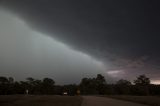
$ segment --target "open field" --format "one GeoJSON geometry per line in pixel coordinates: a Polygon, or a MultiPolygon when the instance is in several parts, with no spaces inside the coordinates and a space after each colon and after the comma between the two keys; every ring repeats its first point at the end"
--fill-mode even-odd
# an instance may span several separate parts
{"type": "Polygon", "coordinates": [[[0,96],[0,106],[81,106],[82,100],[83,99],[79,96],[47,96],[49,95],[45,96],[40,96],[24,95],[12,95],[8,96],[0,96]]]}
{"type": "Polygon", "coordinates": [[[90,96],[83,96],[83,99],[82,106],[149,106],[147,105],[136,103],[131,102],[127,101],[120,100],[104,97],[90,96]]]}
{"type": "Polygon", "coordinates": [[[160,97],[154,96],[125,96],[121,95],[123,96],[117,95],[112,96],[114,95],[110,96],[105,96],[107,97],[117,99],[128,101],[134,102],[137,103],[146,104],[152,106],[160,106],[160,97]]]}

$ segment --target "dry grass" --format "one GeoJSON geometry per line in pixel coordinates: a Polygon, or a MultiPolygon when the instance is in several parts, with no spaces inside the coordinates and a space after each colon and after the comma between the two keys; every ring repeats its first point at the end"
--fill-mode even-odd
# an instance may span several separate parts
{"type": "Polygon", "coordinates": [[[111,95],[113,96],[106,96],[108,97],[116,99],[124,100],[138,103],[145,104],[152,106],[160,106],[160,97],[154,96],[127,96],[113,95],[115,96],[111,95]]]}
{"type": "Polygon", "coordinates": [[[11,96],[0,96],[0,106],[81,106],[82,98],[79,96],[47,96],[49,95],[43,96],[38,96],[26,95],[28,96],[24,95],[13,95],[11,96]]]}

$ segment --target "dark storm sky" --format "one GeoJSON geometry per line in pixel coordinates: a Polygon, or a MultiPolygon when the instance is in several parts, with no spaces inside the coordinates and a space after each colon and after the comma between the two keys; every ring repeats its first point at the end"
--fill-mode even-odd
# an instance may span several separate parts
{"type": "Polygon", "coordinates": [[[1,0],[1,6],[5,8],[11,12],[15,14],[23,20],[33,29],[38,32],[46,34],[63,43],[67,45],[71,48],[77,51],[83,52],[97,60],[103,62],[106,67],[106,74],[111,76],[115,78],[123,78],[132,79],[136,76],[140,74],[146,74],[154,80],[160,80],[160,28],[160,4],[159,0],[1,0]]]}

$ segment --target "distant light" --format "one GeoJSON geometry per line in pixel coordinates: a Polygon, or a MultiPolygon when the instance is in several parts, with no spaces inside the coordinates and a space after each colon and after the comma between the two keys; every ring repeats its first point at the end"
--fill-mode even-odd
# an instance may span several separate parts
{"type": "Polygon", "coordinates": [[[63,95],[68,95],[68,93],[66,92],[64,92],[63,95]]]}
{"type": "Polygon", "coordinates": [[[160,85],[160,80],[151,80],[151,84],[160,85]]]}
{"type": "Polygon", "coordinates": [[[124,70],[110,70],[112,71],[108,71],[105,73],[109,75],[110,76],[119,78],[117,77],[123,77],[125,73],[124,70]]]}
{"type": "Polygon", "coordinates": [[[122,71],[117,70],[115,71],[109,71],[106,73],[111,75],[120,73],[122,71]]]}

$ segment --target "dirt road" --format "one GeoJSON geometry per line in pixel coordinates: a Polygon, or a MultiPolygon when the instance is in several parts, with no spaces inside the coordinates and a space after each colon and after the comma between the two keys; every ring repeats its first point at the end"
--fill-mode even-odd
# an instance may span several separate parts
{"type": "Polygon", "coordinates": [[[119,100],[109,98],[103,97],[88,96],[83,96],[83,100],[84,98],[82,105],[83,106],[146,106],[148,105],[144,105],[130,102],[119,100]]]}

